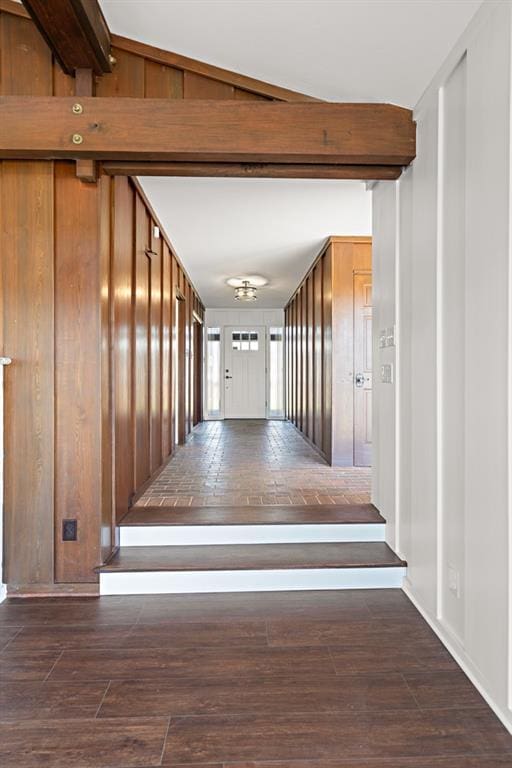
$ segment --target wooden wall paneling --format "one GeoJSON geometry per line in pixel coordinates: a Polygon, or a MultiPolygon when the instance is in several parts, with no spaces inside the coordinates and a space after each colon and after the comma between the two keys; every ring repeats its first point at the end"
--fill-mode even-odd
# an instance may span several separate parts
{"type": "MultiPolygon", "coordinates": [[[[10,585],[52,584],[54,579],[53,554],[54,466],[54,259],[53,162],[3,162],[0,214],[1,263],[3,294],[3,353],[14,360],[5,375],[5,465],[4,470],[5,576],[10,585]]],[[[49,50],[30,19],[0,13],[0,87],[2,95],[52,95],[52,60],[49,50]]]]}
{"type": "Polygon", "coordinates": [[[187,348],[186,367],[187,374],[186,391],[186,425],[187,435],[192,431],[193,412],[193,381],[194,359],[193,336],[193,319],[192,308],[193,296],[192,287],[187,280],[186,289],[186,309],[187,313],[186,343],[187,348]]]}
{"type": "Polygon", "coordinates": [[[112,213],[112,194],[113,180],[103,173],[99,179],[100,232],[99,253],[99,281],[101,336],[101,441],[101,479],[102,485],[101,496],[102,500],[101,505],[100,558],[103,563],[118,543],[116,537],[114,491],[115,484],[113,454],[114,445],[113,440],[114,429],[112,387],[112,346],[111,342],[112,318],[111,253],[112,213]]]}
{"type": "Polygon", "coordinates": [[[323,260],[319,259],[313,270],[314,312],[314,368],[315,372],[314,383],[314,444],[323,452],[323,426],[324,392],[323,379],[324,375],[323,360],[323,260]]]}
{"type": "Polygon", "coordinates": [[[183,98],[183,71],[178,69],[160,64],[146,59],[144,62],[145,86],[145,98],[156,98],[179,99],[183,98]]]}
{"type": "Polygon", "coordinates": [[[53,84],[52,71],[52,57],[51,52],[32,21],[3,12],[0,19],[0,55],[1,89],[2,95],[21,95],[48,96],[52,95],[53,84]]]}
{"type": "Polygon", "coordinates": [[[261,95],[239,88],[235,87],[234,92],[234,98],[238,100],[249,101],[265,101],[270,99],[268,97],[261,95]]]}
{"type": "Polygon", "coordinates": [[[296,328],[295,320],[296,314],[296,308],[295,299],[293,299],[290,308],[290,346],[291,368],[291,419],[292,423],[296,424],[296,381],[297,381],[295,365],[296,357],[296,350],[295,346],[296,328]]]}
{"type": "Polygon", "coordinates": [[[314,368],[313,338],[314,328],[313,315],[314,307],[313,284],[313,276],[311,272],[308,276],[306,284],[307,300],[307,318],[306,322],[307,334],[306,353],[307,367],[307,420],[306,433],[309,439],[314,443],[314,431],[313,427],[314,421],[314,407],[313,390],[314,368]]]}
{"type": "Polygon", "coordinates": [[[75,164],[71,161],[56,163],[55,170],[55,577],[57,582],[93,582],[98,580],[93,568],[100,562],[99,546],[102,498],[101,343],[99,232],[99,195],[97,186],[82,184],[76,177],[75,164]],[[77,541],[63,541],[63,522],[66,518],[77,520],[77,541]]]}
{"type": "Polygon", "coordinates": [[[332,384],[333,388],[332,409],[332,462],[345,467],[353,465],[353,449],[354,445],[353,430],[354,421],[353,374],[354,342],[353,338],[354,318],[353,287],[354,249],[353,243],[332,243],[332,281],[333,291],[332,314],[332,384]]]}
{"type": "Polygon", "coordinates": [[[331,244],[323,257],[323,322],[322,326],[323,346],[323,359],[322,363],[324,372],[323,381],[323,438],[322,449],[328,462],[331,463],[332,441],[332,435],[331,431],[332,425],[332,267],[333,249],[331,244]]]}
{"type": "Polygon", "coordinates": [[[186,363],[186,300],[181,293],[177,306],[178,315],[177,322],[177,383],[176,394],[177,398],[176,411],[176,417],[178,421],[177,434],[179,444],[184,444],[186,436],[186,363]]]}
{"type": "Polygon", "coordinates": [[[302,296],[301,289],[298,290],[296,302],[297,306],[296,329],[296,347],[297,361],[296,365],[297,375],[297,425],[300,430],[302,429],[302,296]]]}
{"type": "Polygon", "coordinates": [[[114,213],[113,236],[112,272],[113,327],[112,332],[113,358],[113,395],[115,418],[115,483],[116,517],[117,522],[126,513],[134,488],[133,465],[133,451],[132,360],[133,309],[132,305],[134,248],[133,225],[135,218],[135,192],[128,178],[116,177],[114,181],[114,213]]]}
{"type": "Polygon", "coordinates": [[[0,204],[3,301],[3,353],[14,360],[5,373],[5,461],[4,474],[5,578],[10,585],[51,584],[54,578],[53,556],[54,502],[54,254],[53,164],[46,162],[3,162],[2,167],[2,195],[0,204]]]}
{"type": "Polygon", "coordinates": [[[150,326],[150,369],[151,439],[151,473],[155,472],[162,462],[162,427],[161,423],[162,413],[162,367],[161,362],[162,338],[162,237],[154,237],[154,221],[150,219],[151,274],[150,326]]]}
{"type": "Polygon", "coordinates": [[[332,277],[333,296],[332,313],[332,370],[333,374],[332,425],[332,464],[339,466],[352,466],[354,462],[354,295],[354,271],[371,271],[371,241],[361,238],[360,241],[338,240],[333,242],[332,277]]]}
{"type": "Polygon", "coordinates": [[[139,488],[151,475],[150,450],[150,315],[151,275],[151,262],[149,234],[150,220],[146,207],[141,197],[135,192],[135,228],[134,271],[135,286],[134,297],[134,363],[132,380],[133,384],[134,470],[134,489],[139,488]]]}
{"type": "Polygon", "coordinates": [[[135,54],[120,49],[112,48],[112,54],[116,59],[116,63],[113,68],[112,73],[105,75],[98,79],[96,91],[96,95],[100,97],[114,96],[127,97],[136,97],[143,98],[145,94],[145,63],[143,58],[135,54]]]}
{"type": "Polygon", "coordinates": [[[176,395],[178,384],[178,372],[177,359],[179,339],[178,324],[177,297],[177,291],[179,284],[179,267],[176,259],[171,250],[171,361],[172,359],[171,368],[171,451],[173,451],[176,443],[176,434],[178,415],[178,403],[176,395]]]}
{"type": "Polygon", "coordinates": [[[306,283],[303,283],[300,294],[302,307],[301,330],[301,359],[302,363],[301,368],[301,378],[302,410],[301,429],[307,436],[308,408],[308,400],[307,402],[308,386],[307,329],[308,305],[308,296],[306,283]]]}
{"type": "Polygon", "coordinates": [[[235,98],[235,91],[234,86],[190,71],[184,71],[183,95],[185,99],[205,99],[230,100],[235,98]]]}
{"type": "Polygon", "coordinates": [[[172,306],[172,276],[171,253],[165,240],[162,244],[162,325],[161,348],[162,352],[161,361],[162,412],[161,423],[162,455],[164,461],[171,452],[171,431],[172,389],[171,362],[172,306]]]}

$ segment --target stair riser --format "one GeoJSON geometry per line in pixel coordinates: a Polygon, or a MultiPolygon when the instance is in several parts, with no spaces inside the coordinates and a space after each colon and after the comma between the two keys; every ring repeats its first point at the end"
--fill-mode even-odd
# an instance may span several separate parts
{"type": "Polygon", "coordinates": [[[120,526],[120,546],[162,546],[232,544],[309,543],[334,542],[379,542],[385,540],[385,524],[368,524],[274,525],[176,526],[120,526]]]}
{"type": "Polygon", "coordinates": [[[401,588],[406,571],[403,567],[385,567],[377,568],[349,568],[301,569],[253,571],[201,571],[187,572],[155,571],[100,573],[100,595],[167,594],[200,593],[307,590],[332,590],[355,589],[401,588]]]}

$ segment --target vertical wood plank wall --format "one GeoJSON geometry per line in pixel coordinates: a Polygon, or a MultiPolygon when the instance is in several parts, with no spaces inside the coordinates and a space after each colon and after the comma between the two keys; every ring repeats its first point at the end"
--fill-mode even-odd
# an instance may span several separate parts
{"type": "Polygon", "coordinates": [[[354,326],[353,275],[357,270],[371,270],[371,237],[330,237],[326,244],[285,308],[286,338],[287,417],[330,464],[341,466],[353,466],[353,330],[354,326]]]}
{"type": "MultiPolygon", "coordinates": [[[[116,546],[116,523],[126,510],[129,500],[173,449],[176,420],[181,415],[180,440],[201,417],[201,377],[190,367],[200,362],[202,305],[167,239],[153,237],[153,214],[130,179],[100,177],[97,184],[85,184],[76,178],[75,164],[63,161],[49,162],[12,161],[0,163],[0,228],[1,352],[14,360],[6,375],[5,422],[6,457],[4,501],[5,523],[5,576],[11,592],[95,591],[97,580],[94,569],[116,546]],[[62,542],[62,521],[69,518],[78,520],[78,542],[62,542]],[[181,298],[178,314],[175,296],[181,298]]],[[[96,79],[95,96],[269,100],[301,100],[303,96],[250,81],[247,86],[222,81],[222,72],[215,70],[212,77],[187,70],[187,60],[178,56],[178,67],[161,62],[162,51],[118,38],[112,52],[117,61],[112,73],[96,79]]],[[[0,95],[74,95],[75,79],[64,74],[21,4],[4,2],[0,14],[0,95]]]]}

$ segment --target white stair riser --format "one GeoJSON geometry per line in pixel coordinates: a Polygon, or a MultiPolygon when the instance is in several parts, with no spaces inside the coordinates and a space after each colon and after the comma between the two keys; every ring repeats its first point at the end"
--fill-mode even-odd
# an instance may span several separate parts
{"type": "Polygon", "coordinates": [[[258,525],[182,526],[120,526],[120,546],[149,546],[243,544],[346,542],[379,542],[385,540],[385,524],[348,524],[258,525]]]}
{"type": "Polygon", "coordinates": [[[406,571],[404,567],[385,567],[379,568],[370,567],[366,568],[338,568],[271,570],[237,571],[157,571],[104,573],[100,573],[100,595],[165,594],[234,592],[312,590],[372,589],[379,588],[401,588],[406,571]]]}

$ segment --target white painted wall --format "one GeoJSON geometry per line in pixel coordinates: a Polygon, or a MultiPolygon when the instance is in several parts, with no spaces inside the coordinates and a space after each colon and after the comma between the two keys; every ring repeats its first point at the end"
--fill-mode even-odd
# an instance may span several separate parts
{"type": "Polygon", "coordinates": [[[406,590],[512,732],[511,603],[512,528],[511,524],[512,438],[510,414],[512,406],[510,224],[511,162],[511,0],[487,0],[414,111],[418,127],[418,157],[397,183],[379,183],[374,190],[374,254],[376,379],[383,361],[395,362],[397,375],[393,386],[375,382],[375,501],[389,522],[389,542],[409,563],[406,590]],[[379,328],[397,322],[397,348],[378,349],[379,328]]]}

